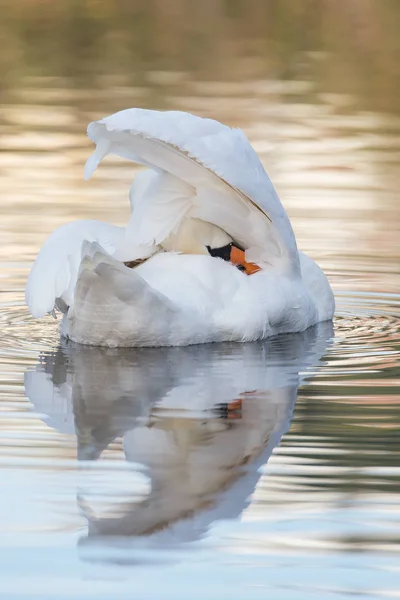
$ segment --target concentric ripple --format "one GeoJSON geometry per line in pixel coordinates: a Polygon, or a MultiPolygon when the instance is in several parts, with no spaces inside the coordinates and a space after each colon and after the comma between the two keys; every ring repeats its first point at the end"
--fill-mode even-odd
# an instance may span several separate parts
{"type": "MultiPolygon", "coordinates": [[[[395,589],[393,556],[400,551],[396,514],[400,489],[400,403],[398,379],[400,337],[399,298],[394,295],[338,293],[333,339],[329,325],[318,332],[279,337],[257,345],[216,345],[186,349],[113,350],[59,346],[57,324],[50,318],[38,324],[29,317],[20,297],[1,314],[8,335],[3,338],[0,362],[2,373],[0,463],[13,477],[3,484],[3,526],[28,561],[34,539],[45,545],[81,538],[66,563],[77,553],[84,565],[100,565],[104,576],[109,577],[118,562],[119,569],[134,568],[129,577],[142,577],[138,564],[165,569],[184,560],[188,572],[202,565],[222,564],[234,554],[236,567],[244,580],[265,586],[267,579],[279,595],[339,592],[335,579],[345,566],[367,586],[392,593],[395,589]],[[243,410],[231,421],[212,411],[212,404],[240,397],[243,410]],[[315,579],[287,586],[288,572],[294,569],[315,579]],[[263,567],[263,578],[249,570],[247,555],[254,566],[263,567]],[[183,554],[187,540],[192,540],[192,555],[183,554]],[[323,579],[313,576],[315,565],[326,574],[323,579]]],[[[38,561],[33,572],[39,578],[47,563],[38,561]]],[[[61,575],[54,569],[53,592],[61,575]]],[[[38,580],[37,595],[45,592],[38,580]]]]}

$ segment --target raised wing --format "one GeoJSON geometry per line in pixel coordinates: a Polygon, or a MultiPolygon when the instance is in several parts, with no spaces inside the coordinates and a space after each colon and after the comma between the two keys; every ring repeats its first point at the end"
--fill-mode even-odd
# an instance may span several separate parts
{"type": "Polygon", "coordinates": [[[81,258],[81,249],[83,241],[98,242],[108,253],[113,253],[124,234],[124,228],[93,220],[82,220],[63,225],[54,231],[45,242],[38,255],[29,275],[26,290],[26,302],[33,317],[41,317],[50,312],[56,307],[64,312],[72,304],[75,286],[81,258]]]}
{"type": "MultiPolygon", "coordinates": [[[[88,125],[88,135],[97,145],[94,155],[89,158],[85,168],[85,178],[89,178],[100,162],[109,152],[153,168],[158,174],[158,187],[149,186],[150,194],[142,193],[142,200],[151,204],[155,195],[160,200],[163,196],[165,174],[169,174],[169,184],[173,181],[177,188],[187,188],[184,196],[179,192],[179,203],[180,218],[187,216],[199,218],[219,226],[247,249],[249,259],[260,264],[285,264],[298,270],[298,256],[295,238],[287,215],[257,155],[241,130],[230,128],[210,119],[205,119],[181,112],[160,112],[141,109],[128,109],[88,125]]],[[[165,226],[162,236],[171,232],[165,226]]],[[[170,218],[170,222],[176,226],[174,219],[170,218]]],[[[140,244],[144,240],[134,240],[140,244]]]]}

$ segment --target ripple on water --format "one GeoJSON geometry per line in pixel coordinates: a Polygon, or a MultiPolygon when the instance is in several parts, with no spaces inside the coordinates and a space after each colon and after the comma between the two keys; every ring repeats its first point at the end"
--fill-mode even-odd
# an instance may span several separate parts
{"type": "MultiPolygon", "coordinates": [[[[294,595],[337,590],[337,574],[349,568],[371,588],[379,582],[380,589],[394,590],[392,555],[399,551],[400,538],[397,533],[397,508],[400,489],[399,446],[400,410],[398,386],[399,298],[394,295],[348,293],[338,294],[334,339],[330,328],[293,336],[282,336],[262,344],[233,344],[174,349],[118,350],[59,345],[57,323],[50,317],[42,322],[31,320],[20,298],[2,312],[2,340],[0,362],[2,372],[0,465],[12,476],[3,482],[1,527],[27,561],[33,544],[56,544],[58,557],[66,543],[69,548],[65,563],[70,571],[76,555],[92,570],[99,564],[106,579],[117,569],[132,568],[138,587],[142,579],[141,564],[167,570],[168,563],[185,564],[187,571],[217,564],[220,571],[225,560],[234,560],[243,581],[257,582],[294,595]],[[244,409],[229,420],[213,412],[213,405],[241,397],[244,409]],[[316,581],[309,560],[326,574],[316,581]],[[302,576],[291,588],[286,580],[295,571],[302,576]],[[250,575],[249,559],[253,569],[262,567],[263,576],[250,575]],[[191,554],[183,550],[190,541],[191,554]],[[313,575],[313,585],[303,580],[313,575]]],[[[49,559],[39,553],[33,573],[40,581],[49,559]]],[[[65,573],[54,566],[54,590],[65,573]]]]}

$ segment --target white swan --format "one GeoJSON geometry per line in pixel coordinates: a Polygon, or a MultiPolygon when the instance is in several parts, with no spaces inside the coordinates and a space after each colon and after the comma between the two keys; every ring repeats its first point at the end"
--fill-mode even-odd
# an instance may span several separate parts
{"type": "Polygon", "coordinates": [[[118,346],[156,346],[183,345],[219,341],[251,341],[282,333],[301,331],[319,322],[332,319],[335,300],[325,275],[313,261],[297,250],[295,237],[287,215],[259,159],[242,131],[185,113],[128,109],[88,125],[88,135],[98,145],[85,166],[85,178],[89,178],[100,162],[110,152],[150,167],[134,179],[130,194],[132,213],[127,227],[123,228],[96,221],[80,221],[62,226],[51,235],[42,248],[28,278],[26,300],[33,317],[41,317],[58,307],[64,314],[61,330],[63,335],[83,344],[118,346]]]}

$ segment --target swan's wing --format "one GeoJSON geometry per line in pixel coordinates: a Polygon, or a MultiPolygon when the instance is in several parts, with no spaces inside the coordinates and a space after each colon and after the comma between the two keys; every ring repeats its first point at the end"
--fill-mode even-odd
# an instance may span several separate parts
{"type": "Polygon", "coordinates": [[[33,317],[42,317],[47,313],[52,312],[55,306],[63,310],[72,304],[75,286],[81,258],[81,249],[83,241],[98,242],[108,252],[114,252],[118,243],[125,233],[123,228],[92,220],[81,220],[64,225],[55,230],[46,241],[39,253],[29,275],[26,290],[26,302],[33,317]]]}
{"type": "Polygon", "coordinates": [[[269,263],[285,259],[298,268],[298,259],[295,238],[287,215],[257,155],[241,130],[230,128],[210,119],[205,119],[181,112],[160,112],[141,109],[128,109],[89,124],[88,135],[97,145],[94,155],[88,159],[85,169],[85,178],[89,178],[106,154],[113,153],[155,169],[161,178],[166,173],[189,189],[185,210],[179,205],[183,214],[211,222],[225,230],[236,240],[249,249],[249,255],[254,262],[269,263]]]}
{"type": "Polygon", "coordinates": [[[148,169],[136,175],[130,190],[130,199],[132,214],[126,229],[126,241],[123,254],[117,256],[124,260],[124,256],[132,255],[131,242],[137,246],[150,248],[162,242],[172,232],[178,227],[184,217],[189,214],[192,207],[195,194],[193,188],[178,178],[164,171],[156,171],[152,169],[148,169]]]}

